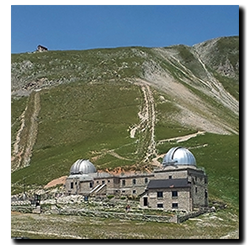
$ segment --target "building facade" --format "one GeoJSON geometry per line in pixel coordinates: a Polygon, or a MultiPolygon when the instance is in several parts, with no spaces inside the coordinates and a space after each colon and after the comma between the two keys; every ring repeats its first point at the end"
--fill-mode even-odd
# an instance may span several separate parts
{"type": "Polygon", "coordinates": [[[65,184],[65,190],[68,195],[79,194],[86,196],[107,195],[119,195],[140,197],[140,206],[144,208],[160,208],[166,210],[178,209],[182,210],[191,211],[197,208],[208,207],[208,191],[207,187],[208,181],[204,170],[196,166],[196,161],[193,155],[188,149],[181,147],[174,147],[169,150],[163,159],[162,166],[151,173],[136,173],[128,175],[124,174],[118,175],[114,175],[104,172],[98,172],[93,164],[87,160],[77,160],[72,166],[70,172],[65,184]]]}
{"type": "Polygon", "coordinates": [[[37,51],[40,52],[48,51],[48,48],[45,47],[41,45],[38,45],[37,47],[37,51]]]}

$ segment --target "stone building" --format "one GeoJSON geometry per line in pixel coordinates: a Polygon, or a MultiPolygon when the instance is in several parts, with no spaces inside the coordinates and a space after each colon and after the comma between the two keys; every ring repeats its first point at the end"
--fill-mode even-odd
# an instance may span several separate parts
{"type": "Polygon", "coordinates": [[[144,192],[145,188],[148,183],[150,178],[154,178],[154,173],[145,173],[126,175],[114,175],[104,172],[97,172],[95,166],[88,160],[79,159],[72,166],[70,170],[70,174],[66,180],[65,185],[66,193],[71,194],[94,195],[132,195],[136,196],[144,192]]]}
{"type": "Polygon", "coordinates": [[[106,172],[98,172],[93,164],[88,160],[77,160],[72,166],[70,170],[70,174],[67,179],[65,185],[66,193],[70,195],[75,194],[81,194],[87,197],[89,196],[104,195],[120,195],[140,197],[140,206],[144,208],[160,208],[166,210],[178,209],[182,210],[191,211],[195,208],[207,207],[208,205],[207,177],[203,169],[197,167],[195,158],[191,152],[187,149],[182,147],[174,147],[169,150],[163,159],[162,166],[151,173],[139,173],[114,175],[106,172]]]}
{"type": "Polygon", "coordinates": [[[37,47],[37,51],[40,52],[48,51],[48,48],[45,47],[41,45],[38,45],[37,47]]]}

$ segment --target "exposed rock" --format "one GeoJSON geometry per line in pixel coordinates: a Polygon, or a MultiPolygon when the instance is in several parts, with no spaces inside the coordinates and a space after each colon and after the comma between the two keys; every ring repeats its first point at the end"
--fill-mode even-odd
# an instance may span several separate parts
{"type": "Polygon", "coordinates": [[[235,77],[235,71],[233,66],[230,62],[229,59],[226,59],[225,63],[224,64],[220,63],[219,67],[217,68],[217,72],[218,72],[223,75],[225,76],[234,77],[235,77]]]}

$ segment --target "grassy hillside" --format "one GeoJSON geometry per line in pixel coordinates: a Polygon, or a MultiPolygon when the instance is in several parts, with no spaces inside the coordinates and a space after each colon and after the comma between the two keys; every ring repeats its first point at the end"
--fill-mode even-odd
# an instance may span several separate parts
{"type": "MultiPolygon", "coordinates": [[[[138,122],[137,113],[141,104],[141,97],[139,88],[128,83],[90,84],[80,83],[78,84],[69,84],[60,86],[60,89],[56,88],[45,90],[40,93],[40,100],[41,110],[38,118],[39,130],[36,143],[33,150],[32,163],[30,166],[16,171],[12,174],[12,179],[13,183],[18,182],[24,175],[27,184],[44,184],[50,180],[68,174],[69,169],[73,162],[80,158],[90,159],[94,156],[99,156],[98,160],[92,160],[96,165],[97,168],[112,168],[124,165],[130,165],[141,159],[140,155],[134,154],[136,150],[136,139],[130,139],[128,130],[131,125],[138,122]],[[119,150],[120,156],[129,160],[123,160],[109,156],[113,161],[108,160],[104,152],[111,149],[119,150]]],[[[21,102],[17,99],[13,104],[21,102]]]]}
{"type": "Polygon", "coordinates": [[[141,66],[146,57],[144,57],[139,53],[150,52],[150,49],[146,48],[128,48],[104,49],[100,49],[76,51],[51,51],[43,53],[34,53],[12,54],[12,89],[17,89],[22,87],[26,82],[26,84],[30,81],[37,81],[46,78],[47,82],[47,85],[59,85],[57,84],[79,81],[83,82],[98,81],[106,81],[110,79],[114,79],[139,77],[142,71],[141,66]]]}
{"type": "Polygon", "coordinates": [[[52,51],[41,53],[12,54],[11,146],[12,152],[12,193],[22,192],[24,182],[27,189],[45,185],[51,180],[68,174],[71,165],[79,158],[90,159],[98,169],[113,169],[117,167],[139,169],[143,171],[144,167],[151,168],[151,159],[166,153],[171,147],[179,145],[189,148],[194,154],[200,167],[204,167],[209,178],[209,194],[211,199],[219,199],[232,205],[237,208],[239,200],[239,143],[238,139],[239,125],[238,104],[239,96],[238,65],[238,36],[208,41],[193,47],[181,45],[154,49],[138,47],[76,51],[52,51]],[[203,130],[206,134],[178,143],[174,141],[169,142],[165,139],[196,133],[203,130]]]}

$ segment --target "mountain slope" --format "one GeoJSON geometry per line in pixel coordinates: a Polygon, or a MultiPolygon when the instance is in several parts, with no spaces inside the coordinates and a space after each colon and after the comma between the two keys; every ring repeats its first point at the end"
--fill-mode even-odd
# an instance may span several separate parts
{"type": "MultiPolygon", "coordinates": [[[[211,40],[191,47],[180,45],[163,48],[152,48],[134,47],[110,49],[102,49],[78,51],[52,51],[41,53],[12,54],[12,188],[14,193],[21,190],[24,181],[30,185],[43,185],[54,179],[67,174],[72,163],[79,158],[88,158],[100,169],[107,169],[111,170],[120,167],[124,169],[138,169],[146,171],[154,165],[160,164],[157,160],[173,144],[169,139],[187,135],[202,134],[198,138],[199,142],[192,139],[185,143],[196,149],[198,155],[202,155],[202,145],[209,145],[207,153],[216,152],[216,147],[210,146],[210,134],[216,134],[233,139],[232,147],[237,148],[239,114],[238,47],[238,37],[230,37],[211,40]]],[[[233,165],[239,160],[234,150],[228,153],[221,147],[221,154],[230,154],[233,165]]],[[[207,162],[204,155],[197,164],[206,167],[207,162]]]]}

